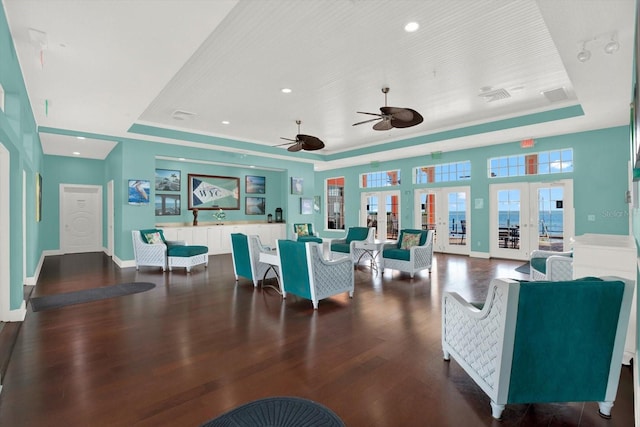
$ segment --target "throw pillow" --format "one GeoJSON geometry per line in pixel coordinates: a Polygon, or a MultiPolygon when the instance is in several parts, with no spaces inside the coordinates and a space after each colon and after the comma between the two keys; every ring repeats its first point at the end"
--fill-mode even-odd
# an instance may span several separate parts
{"type": "Polygon", "coordinates": [[[296,225],[295,226],[296,230],[296,234],[299,236],[307,236],[309,235],[308,226],[307,224],[298,224],[296,225]]]}
{"type": "Polygon", "coordinates": [[[403,236],[401,244],[400,249],[404,249],[407,250],[414,246],[418,246],[420,240],[421,234],[413,233],[404,233],[403,236]]]}
{"type": "Polygon", "coordinates": [[[156,232],[152,233],[145,234],[146,241],[150,244],[160,244],[164,243],[161,237],[159,232],[156,232]]]}

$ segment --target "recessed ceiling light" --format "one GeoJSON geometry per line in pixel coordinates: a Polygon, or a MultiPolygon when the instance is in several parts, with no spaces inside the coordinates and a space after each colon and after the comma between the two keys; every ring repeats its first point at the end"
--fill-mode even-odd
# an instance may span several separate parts
{"type": "Polygon", "coordinates": [[[404,28],[406,32],[414,32],[418,30],[419,28],[419,24],[416,22],[410,22],[406,24],[404,28]]]}
{"type": "Polygon", "coordinates": [[[280,92],[287,94],[292,92],[292,89],[288,88],[284,88],[280,90],[282,91],[280,92]]]}
{"type": "Polygon", "coordinates": [[[86,138],[82,136],[78,136],[75,138],[82,140],[86,139],[86,138]]]}
{"type": "Polygon", "coordinates": [[[224,120],[221,122],[223,125],[227,125],[231,123],[230,122],[226,120],[224,120]]]}
{"type": "Polygon", "coordinates": [[[72,154],[76,156],[80,155],[80,152],[74,151],[72,154]]]}

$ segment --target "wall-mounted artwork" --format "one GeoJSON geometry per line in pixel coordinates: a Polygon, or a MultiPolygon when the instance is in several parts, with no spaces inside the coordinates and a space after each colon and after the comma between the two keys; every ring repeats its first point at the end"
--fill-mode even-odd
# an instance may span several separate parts
{"type": "Polygon", "coordinates": [[[140,180],[130,179],[128,182],[128,203],[131,205],[144,205],[149,204],[150,192],[150,180],[140,180]]]}
{"type": "Polygon", "coordinates": [[[311,198],[301,198],[300,201],[300,213],[303,214],[313,214],[313,199],[311,198]]]}
{"type": "Polygon", "coordinates": [[[36,173],[36,178],[35,182],[36,190],[36,222],[40,222],[42,218],[42,176],[38,173],[36,173]]]}
{"type": "Polygon", "coordinates": [[[155,169],[155,190],[160,191],[180,191],[181,183],[181,173],[179,170],[155,169]]]}
{"type": "Polygon", "coordinates": [[[245,215],[265,215],[265,197],[245,197],[245,215]]]}
{"type": "Polygon", "coordinates": [[[291,177],[291,194],[298,195],[302,195],[303,193],[303,178],[297,177],[291,177]]]}
{"type": "Polygon", "coordinates": [[[265,194],[265,177],[261,176],[255,176],[247,175],[245,178],[245,192],[248,194],[265,194]]]}
{"type": "Polygon", "coordinates": [[[162,216],[181,215],[181,200],[180,195],[174,194],[156,194],[155,199],[155,212],[156,216],[162,216]]]}
{"type": "Polygon", "coordinates": [[[320,213],[321,209],[321,196],[314,196],[313,207],[314,212],[316,213],[320,213]]]}
{"type": "Polygon", "coordinates": [[[229,210],[240,210],[239,189],[239,178],[235,177],[213,176],[206,175],[188,174],[188,209],[216,210],[220,209],[229,210]]]}

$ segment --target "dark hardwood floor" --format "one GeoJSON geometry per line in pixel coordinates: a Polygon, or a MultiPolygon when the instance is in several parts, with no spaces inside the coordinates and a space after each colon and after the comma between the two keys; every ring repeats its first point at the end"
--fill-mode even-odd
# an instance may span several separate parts
{"type": "Polygon", "coordinates": [[[492,420],[489,400],[456,362],[443,362],[441,347],[441,294],[453,289],[469,300],[484,300],[491,277],[525,278],[514,270],[521,261],[491,260],[437,254],[432,274],[422,273],[413,280],[406,274],[387,270],[386,275],[374,277],[364,266],[355,271],[356,288],[353,300],[344,295],[321,301],[316,312],[309,301],[290,296],[285,302],[273,290],[257,288],[243,278],[236,286],[230,254],[210,257],[209,268],[195,267],[190,275],[181,269],[165,273],[153,268],[119,269],[102,253],[47,257],[32,297],[134,281],[153,282],[158,286],[147,292],[47,311],[29,312],[19,330],[0,396],[0,426],[196,426],[245,402],[269,396],[288,395],[311,399],[328,406],[350,427],[393,426],[633,426],[633,370],[623,365],[618,395],[609,421],[599,418],[596,403],[507,405],[502,421],[492,420]]]}

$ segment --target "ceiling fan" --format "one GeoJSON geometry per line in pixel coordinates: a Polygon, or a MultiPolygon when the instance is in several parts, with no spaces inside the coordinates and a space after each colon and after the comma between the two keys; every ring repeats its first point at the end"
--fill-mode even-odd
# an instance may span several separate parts
{"type": "Polygon", "coordinates": [[[381,114],[357,111],[359,112],[356,113],[377,116],[379,117],[352,124],[354,126],[375,121],[380,121],[373,125],[373,129],[378,131],[389,130],[393,128],[405,128],[417,125],[423,122],[423,117],[416,111],[412,109],[406,108],[391,107],[387,106],[387,94],[389,90],[388,86],[381,89],[385,96],[385,106],[380,108],[381,114]]]}
{"type": "Polygon", "coordinates": [[[291,145],[286,149],[291,152],[296,152],[301,150],[312,151],[321,149],[325,147],[324,143],[317,137],[308,135],[300,134],[300,128],[301,120],[296,120],[296,124],[298,125],[298,133],[294,139],[280,137],[284,140],[291,141],[286,143],[275,145],[278,146],[291,145]]]}

